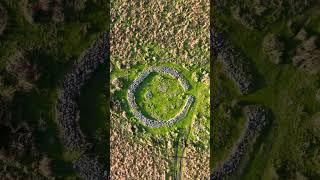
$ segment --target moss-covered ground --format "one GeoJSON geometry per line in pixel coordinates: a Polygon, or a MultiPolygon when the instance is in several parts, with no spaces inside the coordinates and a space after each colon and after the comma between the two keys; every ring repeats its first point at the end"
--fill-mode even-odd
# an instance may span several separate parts
{"type": "Polygon", "coordinates": [[[309,132],[313,124],[313,118],[320,108],[320,104],[315,97],[316,92],[320,87],[320,79],[319,75],[311,75],[293,66],[291,62],[293,50],[296,46],[293,38],[296,32],[306,24],[304,28],[310,33],[308,34],[319,35],[320,22],[318,17],[319,7],[314,7],[309,10],[299,15],[278,21],[269,25],[261,30],[252,30],[248,29],[232,18],[229,13],[221,14],[215,11],[215,21],[224,24],[227,36],[238,47],[243,51],[250,61],[252,61],[257,72],[256,76],[259,78],[259,88],[254,92],[246,96],[241,96],[235,87],[232,81],[229,80],[218,62],[214,62],[213,80],[216,85],[212,87],[213,91],[219,102],[214,110],[213,134],[211,134],[213,141],[211,145],[211,166],[213,168],[222,163],[228,156],[231,151],[234,144],[241,134],[245,120],[241,112],[233,105],[236,101],[241,106],[248,104],[261,104],[271,109],[273,116],[271,126],[267,128],[258,141],[249,155],[249,159],[246,167],[243,167],[243,172],[237,175],[237,178],[244,179],[271,179],[275,178],[284,179],[298,179],[302,177],[307,177],[311,179],[318,179],[320,176],[318,160],[320,147],[316,145],[319,140],[316,134],[309,132]],[[263,37],[269,33],[279,34],[285,43],[285,52],[283,57],[284,61],[278,65],[272,64],[263,52],[262,47],[263,37]],[[295,25],[296,29],[290,27],[288,21],[295,25]],[[304,22],[306,18],[310,19],[309,23],[304,22]],[[228,113],[231,109],[231,114],[228,113]]]}
{"type": "MultiPolygon", "coordinates": [[[[173,129],[180,128],[187,128],[191,123],[197,110],[203,110],[199,107],[205,107],[204,103],[205,103],[204,99],[209,98],[209,87],[202,82],[196,82],[192,80],[192,73],[195,72],[202,73],[201,69],[198,68],[190,69],[183,68],[182,66],[172,63],[153,63],[152,66],[172,67],[178,71],[181,75],[185,77],[189,83],[191,88],[186,92],[181,88],[179,81],[169,76],[165,76],[157,74],[155,74],[146,79],[136,94],[137,99],[137,103],[141,106],[142,111],[149,114],[152,117],[161,117],[165,120],[175,116],[179,112],[183,106],[186,100],[185,96],[189,94],[195,97],[195,103],[191,107],[186,118],[179,122],[175,126],[169,127],[158,128],[156,129],[148,128],[148,131],[158,134],[167,133],[173,129]],[[159,92],[159,86],[164,85],[168,88],[166,93],[159,92]],[[145,94],[150,90],[153,96],[150,100],[146,100],[145,94]],[[170,109],[173,104],[177,108],[170,109]],[[165,110],[165,109],[163,108],[167,108],[167,114],[165,110]]],[[[122,70],[116,69],[111,75],[111,79],[118,77],[120,77],[125,80],[124,86],[122,90],[116,93],[117,99],[123,99],[127,100],[127,92],[128,88],[133,81],[138,75],[138,74],[150,67],[143,65],[137,65],[132,67],[128,70],[122,70]]],[[[126,112],[130,114],[129,118],[133,117],[130,109],[126,101],[124,107],[126,112]]],[[[134,118],[133,121],[140,123],[137,119],[134,118]]]]}
{"type": "MultiPolygon", "coordinates": [[[[54,23],[49,19],[45,21],[30,23],[25,18],[21,1],[5,1],[1,0],[0,2],[7,10],[9,19],[7,27],[4,33],[0,38],[0,76],[5,77],[11,76],[6,70],[6,64],[13,60],[10,58],[18,52],[26,52],[28,60],[33,64],[37,65],[41,74],[40,78],[35,84],[35,88],[28,92],[17,90],[14,89],[14,81],[8,81],[0,85],[1,94],[10,88],[15,91],[10,107],[10,112],[12,116],[10,120],[14,126],[25,123],[34,130],[32,133],[35,137],[36,149],[30,152],[26,156],[32,157],[33,154],[47,155],[52,162],[52,176],[62,179],[76,179],[77,177],[73,170],[71,160],[78,156],[78,152],[70,152],[63,148],[59,135],[55,109],[57,97],[57,90],[66,72],[70,70],[72,64],[79,58],[80,54],[96,40],[99,33],[107,31],[109,22],[108,12],[108,3],[105,2],[100,5],[90,0],[85,3],[85,7],[81,10],[77,12],[69,10],[65,14],[65,19],[63,23],[54,23]],[[39,128],[40,123],[45,124],[45,128],[39,128]],[[82,30],[85,26],[89,27],[86,32],[82,30]]],[[[83,94],[80,98],[81,118],[81,127],[91,141],[97,134],[97,129],[101,128],[101,135],[106,131],[105,119],[106,117],[106,99],[102,97],[106,89],[106,82],[104,81],[106,70],[100,70],[89,84],[90,88],[84,88],[83,94]]],[[[31,163],[39,159],[35,159],[26,161],[16,159],[22,164],[29,168],[31,174],[32,169],[31,163]]],[[[96,150],[100,153],[105,153],[105,142],[100,144],[97,140],[96,150]]],[[[13,173],[19,174],[19,171],[13,173]]]]}

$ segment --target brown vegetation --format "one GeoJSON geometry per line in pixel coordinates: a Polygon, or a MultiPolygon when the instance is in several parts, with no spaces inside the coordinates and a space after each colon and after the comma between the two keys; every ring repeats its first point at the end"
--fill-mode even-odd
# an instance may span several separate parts
{"type": "Polygon", "coordinates": [[[281,63],[282,59],[282,55],[284,50],[284,44],[278,39],[280,38],[273,34],[269,34],[264,38],[263,43],[263,50],[265,54],[266,54],[268,58],[272,63],[277,64],[281,63]]]}
{"type": "Polygon", "coordinates": [[[298,47],[295,52],[295,56],[293,58],[293,65],[311,74],[316,74],[320,72],[320,60],[319,62],[320,56],[320,49],[317,44],[319,40],[320,39],[316,36],[313,36],[303,41],[301,45],[299,46],[298,47]]]}
{"type": "Polygon", "coordinates": [[[8,20],[8,17],[6,9],[1,5],[3,4],[0,4],[0,36],[1,36],[6,28],[8,20]]]}

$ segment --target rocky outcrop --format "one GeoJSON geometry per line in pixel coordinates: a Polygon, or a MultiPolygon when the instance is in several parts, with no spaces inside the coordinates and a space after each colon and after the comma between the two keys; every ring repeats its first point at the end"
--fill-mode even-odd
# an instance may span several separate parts
{"type": "Polygon", "coordinates": [[[255,84],[254,74],[250,63],[249,60],[244,57],[236,48],[232,46],[230,42],[224,37],[222,33],[217,33],[213,28],[211,31],[211,42],[213,54],[221,63],[231,79],[235,82],[239,89],[242,94],[247,94],[255,90],[255,84]]]}
{"type": "Polygon", "coordinates": [[[135,92],[136,90],[139,86],[152,72],[168,74],[177,79],[178,80],[185,91],[189,89],[190,87],[186,79],[183,78],[178,71],[168,67],[153,67],[149,69],[140,74],[133,82],[130,86],[128,92],[128,102],[134,116],[144,124],[149,127],[154,128],[156,128],[164,126],[170,126],[183,119],[186,115],[194,100],[193,96],[188,95],[186,103],[182,110],[178,115],[171,119],[167,121],[156,120],[150,119],[144,116],[139,110],[139,108],[136,102],[135,96],[135,92]]]}
{"type": "Polygon", "coordinates": [[[240,165],[241,161],[247,152],[251,143],[259,136],[261,132],[266,126],[269,122],[269,111],[263,107],[261,106],[257,106],[251,105],[246,107],[245,107],[244,111],[247,116],[247,122],[245,127],[244,132],[240,138],[235,146],[233,151],[229,157],[224,163],[222,166],[217,168],[213,173],[211,177],[212,180],[219,180],[224,179],[231,175],[237,170],[240,165]]]}
{"type": "MultiPolygon", "coordinates": [[[[72,69],[65,77],[62,83],[61,89],[59,91],[57,107],[58,121],[60,131],[64,146],[69,150],[83,151],[86,144],[85,138],[82,133],[79,126],[78,122],[79,114],[79,109],[77,105],[77,100],[80,95],[80,90],[91,77],[94,71],[102,64],[106,63],[109,53],[108,34],[105,33],[101,38],[90,47],[87,51],[83,53],[79,60],[74,65],[72,69]]],[[[101,175],[100,171],[108,172],[105,170],[101,170],[105,167],[94,160],[87,160],[85,153],[74,163],[74,167],[78,170],[80,175],[87,179],[100,179],[105,177],[101,175]],[[94,161],[95,167],[90,167],[94,161]],[[89,167],[92,169],[87,169],[89,167]]]]}

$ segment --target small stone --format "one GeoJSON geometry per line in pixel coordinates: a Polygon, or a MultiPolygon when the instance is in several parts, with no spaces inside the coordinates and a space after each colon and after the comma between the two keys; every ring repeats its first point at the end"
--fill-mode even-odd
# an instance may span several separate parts
{"type": "Polygon", "coordinates": [[[153,97],[152,93],[149,91],[148,91],[145,96],[145,98],[149,100],[150,99],[153,97]]]}

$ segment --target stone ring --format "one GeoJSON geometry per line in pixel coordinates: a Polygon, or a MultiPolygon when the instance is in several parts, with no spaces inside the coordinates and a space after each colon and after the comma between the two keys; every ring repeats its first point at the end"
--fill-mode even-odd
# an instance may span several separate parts
{"type": "Polygon", "coordinates": [[[190,95],[187,96],[187,99],[185,104],[183,108],[175,117],[170,119],[167,121],[162,121],[151,119],[146,117],[138,110],[138,106],[136,102],[135,93],[136,90],[143,81],[153,72],[167,74],[178,80],[180,84],[184,90],[185,91],[189,90],[190,87],[187,81],[179,72],[172,68],[166,67],[152,67],[141,73],[133,82],[130,86],[128,90],[128,99],[129,105],[134,116],[136,118],[142,122],[145,125],[151,128],[157,128],[165,126],[171,126],[185,118],[190,108],[194,101],[194,97],[190,95]]]}

